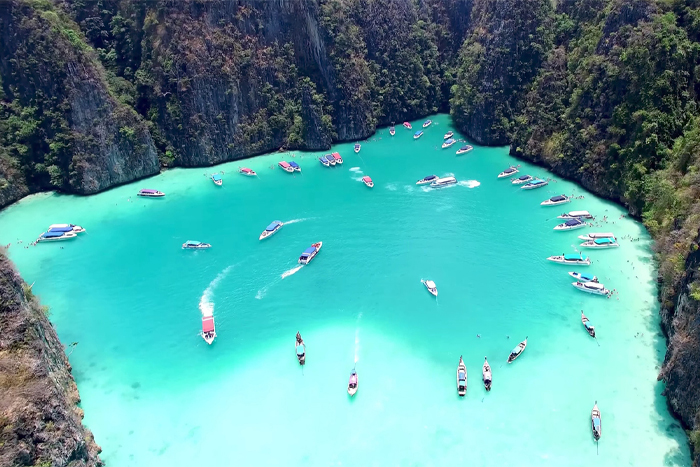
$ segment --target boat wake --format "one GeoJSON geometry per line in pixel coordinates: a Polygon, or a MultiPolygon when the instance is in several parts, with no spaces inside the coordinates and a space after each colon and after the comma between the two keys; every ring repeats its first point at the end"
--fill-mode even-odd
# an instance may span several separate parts
{"type": "Polygon", "coordinates": [[[355,337],[354,361],[355,365],[358,362],[359,358],[359,347],[360,343],[359,334],[359,323],[362,317],[363,312],[360,312],[357,319],[357,323],[355,337]]]}
{"type": "Polygon", "coordinates": [[[351,172],[362,173],[361,169],[359,168],[361,167],[353,167],[349,169],[351,172]]]}
{"type": "Polygon", "coordinates": [[[459,186],[463,186],[469,188],[474,188],[480,186],[480,182],[476,180],[468,180],[464,181],[460,181],[457,183],[459,186]]]}
{"type": "Polygon", "coordinates": [[[215,289],[218,285],[226,276],[233,267],[233,265],[227,267],[223,270],[212,280],[203,293],[200,299],[199,308],[203,316],[212,316],[214,311],[214,303],[213,298],[215,289]]]}
{"type": "Polygon", "coordinates": [[[397,185],[394,183],[389,183],[384,187],[390,191],[396,191],[397,189],[397,185]]]}
{"type": "Polygon", "coordinates": [[[300,270],[303,266],[304,265],[301,265],[289,270],[288,270],[283,273],[282,272],[281,278],[283,279],[294,274],[300,270]]]}
{"type": "Polygon", "coordinates": [[[284,222],[284,224],[292,224],[302,222],[313,218],[301,218],[299,219],[295,219],[288,221],[284,222]]]}
{"type": "Polygon", "coordinates": [[[257,295],[256,293],[255,299],[262,300],[260,299],[264,298],[267,293],[269,286],[266,286],[259,290],[258,289],[257,295]]]}
{"type": "Polygon", "coordinates": [[[414,191],[414,186],[409,185],[405,185],[404,188],[404,190],[408,193],[410,193],[414,191]]]}

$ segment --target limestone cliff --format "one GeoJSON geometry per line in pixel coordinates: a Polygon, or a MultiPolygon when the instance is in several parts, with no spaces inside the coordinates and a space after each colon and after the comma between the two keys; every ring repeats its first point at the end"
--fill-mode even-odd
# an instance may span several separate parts
{"type": "Polygon", "coordinates": [[[32,295],[30,287],[23,282],[4,253],[0,250],[0,466],[52,466],[89,467],[103,465],[98,455],[101,450],[94,441],[92,433],[81,425],[82,410],[76,406],[80,399],[64,349],[46,315],[46,311],[32,295]]]}

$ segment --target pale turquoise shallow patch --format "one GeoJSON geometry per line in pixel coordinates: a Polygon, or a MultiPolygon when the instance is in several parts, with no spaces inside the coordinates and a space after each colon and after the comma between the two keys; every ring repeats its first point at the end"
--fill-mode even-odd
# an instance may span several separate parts
{"type": "MultiPolygon", "coordinates": [[[[460,144],[441,150],[442,135],[452,128],[448,116],[438,115],[420,140],[399,125],[393,139],[384,128],[355,154],[350,143],[333,147],[346,159],[343,166],[325,169],[317,160],[318,154],[274,154],[206,169],[178,169],[88,198],[44,194],[30,197],[0,213],[0,243],[13,243],[9,254],[47,305],[63,343],[80,342],[70,357],[83,401],[85,421],[104,450],[102,456],[111,466],[301,466],[478,465],[501,466],[633,466],[690,465],[684,433],[669,415],[656,378],[663,355],[649,236],[639,223],[620,218],[621,208],[562,180],[538,190],[522,191],[495,176],[515,161],[505,148],[476,148],[466,155],[454,156],[460,144]],[[557,213],[582,208],[611,221],[597,230],[641,238],[637,243],[622,239],[619,250],[587,251],[595,263],[587,269],[619,293],[619,300],[589,296],[573,289],[567,267],[545,262],[546,256],[572,251],[583,231],[553,232],[557,213]],[[79,222],[89,231],[76,241],[22,249],[50,223],[79,222]],[[199,336],[201,307],[213,307],[219,336],[210,347],[199,336]],[[464,183],[438,192],[416,186],[415,181],[429,174],[452,175],[464,183]],[[589,425],[590,408],[597,399],[603,418],[603,435],[597,456],[589,425]],[[325,243],[315,261],[293,273],[299,253],[319,239],[325,243]],[[455,370],[461,354],[469,370],[467,398],[456,396],[455,370]],[[299,329],[308,345],[304,374],[296,363],[292,340],[299,329]],[[586,196],[562,207],[540,208],[540,201],[560,193],[586,196]],[[485,393],[479,372],[485,355],[493,367],[493,391],[485,393]],[[284,157],[302,165],[303,173],[293,175],[269,168],[284,157]],[[292,221],[273,237],[260,243],[259,233],[273,220],[292,221]],[[356,359],[360,389],[354,400],[347,397],[345,386],[356,359]],[[512,365],[504,364],[510,350],[528,335],[528,350],[512,365]],[[600,348],[586,333],[580,322],[581,308],[596,326],[600,348]],[[182,251],[180,245],[188,239],[212,243],[210,251],[182,251]],[[168,194],[161,200],[135,198],[139,188],[156,188],[168,194]],[[434,280],[440,290],[437,303],[420,283],[421,278],[434,280]],[[204,174],[224,170],[224,187],[216,187],[204,174]],[[235,174],[239,165],[258,171],[258,179],[235,174]],[[364,174],[372,177],[376,186],[370,190],[359,181],[364,174]]],[[[544,177],[553,175],[524,163],[521,172],[544,177]]]]}

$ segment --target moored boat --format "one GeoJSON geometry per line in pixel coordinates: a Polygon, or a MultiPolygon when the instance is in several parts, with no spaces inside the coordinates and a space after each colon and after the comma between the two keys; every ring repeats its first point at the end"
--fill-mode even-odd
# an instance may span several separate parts
{"type": "Polygon", "coordinates": [[[448,131],[444,136],[443,139],[446,140],[451,139],[453,137],[454,133],[452,131],[448,131]]]}
{"type": "Polygon", "coordinates": [[[223,182],[223,180],[221,174],[211,174],[210,179],[218,186],[222,186],[223,182]]]}
{"type": "Polygon", "coordinates": [[[284,225],[283,222],[277,220],[270,223],[267,227],[261,234],[258,239],[261,240],[269,237],[273,235],[284,225]]]}
{"type": "Polygon", "coordinates": [[[541,188],[548,185],[548,181],[539,179],[535,179],[521,186],[521,189],[526,190],[541,188]]]}
{"type": "Polygon", "coordinates": [[[200,334],[207,344],[211,345],[216,337],[215,324],[213,315],[202,316],[202,330],[201,334],[200,334]]]}
{"type": "Polygon", "coordinates": [[[137,194],[137,196],[144,197],[155,198],[164,197],[165,193],[159,191],[154,189],[141,189],[137,194]]]}
{"type": "Polygon", "coordinates": [[[408,122],[404,122],[403,125],[406,129],[412,129],[412,125],[408,122]]]}
{"type": "Polygon", "coordinates": [[[576,254],[568,254],[556,255],[548,257],[547,260],[557,263],[562,264],[590,265],[590,258],[588,257],[584,258],[581,253],[576,254]]]}
{"type": "Polygon", "coordinates": [[[594,240],[600,238],[610,238],[614,240],[616,239],[615,235],[612,233],[588,233],[583,235],[579,235],[578,238],[582,240],[594,240]]]}
{"type": "Polygon", "coordinates": [[[239,168],[239,173],[246,176],[256,176],[257,174],[256,172],[249,168],[243,167],[241,168],[239,168]]]}
{"type": "Polygon", "coordinates": [[[305,365],[305,344],[299,332],[297,332],[295,342],[295,348],[298,361],[300,365],[305,365]]]}
{"type": "Polygon", "coordinates": [[[303,252],[298,261],[299,264],[303,264],[305,265],[309,263],[313,260],[320,250],[322,246],[322,242],[318,242],[313,244],[303,252]]]}
{"type": "Polygon", "coordinates": [[[619,245],[615,239],[611,238],[597,238],[592,240],[588,240],[580,244],[581,247],[602,249],[619,247],[619,245]]]}
{"type": "Polygon", "coordinates": [[[189,240],[182,244],[182,249],[205,249],[212,248],[210,244],[197,241],[193,241],[189,240]]]}
{"type": "Polygon", "coordinates": [[[343,160],[341,156],[338,152],[333,152],[332,155],[334,159],[337,164],[343,164],[343,160]]]}
{"type": "Polygon", "coordinates": [[[423,123],[422,127],[425,128],[426,128],[432,124],[432,120],[427,120],[423,123]]]}
{"type": "Polygon", "coordinates": [[[73,224],[51,224],[48,229],[49,232],[72,232],[76,234],[84,233],[86,231],[83,227],[73,224]]]}
{"type": "Polygon", "coordinates": [[[571,202],[570,198],[564,195],[560,195],[549,198],[541,203],[539,203],[543,206],[554,206],[563,204],[571,202]]]}
{"type": "Polygon", "coordinates": [[[420,180],[419,180],[415,183],[418,185],[428,184],[431,183],[439,178],[435,175],[429,175],[420,180]]]}
{"type": "Polygon", "coordinates": [[[604,296],[608,296],[612,293],[604,287],[604,285],[598,282],[584,282],[578,281],[571,284],[577,289],[591,294],[604,296]]]}
{"type": "Polygon", "coordinates": [[[594,219],[594,216],[592,215],[587,211],[570,211],[572,212],[561,214],[563,215],[558,216],[559,219],[571,219],[575,218],[582,219],[594,219]]]}
{"type": "Polygon", "coordinates": [[[512,166],[499,173],[497,177],[498,178],[506,178],[511,176],[519,172],[518,168],[516,166],[512,166]]]}
{"type": "Polygon", "coordinates": [[[456,143],[456,140],[452,138],[448,138],[450,139],[445,140],[442,145],[442,149],[448,148],[456,143]]]}
{"type": "Polygon", "coordinates": [[[396,126],[392,125],[389,130],[390,135],[393,136],[395,135],[395,127],[396,126]]]}
{"type": "Polygon", "coordinates": [[[288,163],[293,169],[294,171],[301,172],[301,168],[296,162],[292,161],[288,163]]]}
{"type": "Polygon", "coordinates": [[[526,347],[527,343],[527,336],[526,339],[518,344],[511,352],[508,358],[507,363],[511,363],[521,355],[524,351],[526,347]]]}
{"type": "Polygon", "coordinates": [[[361,149],[361,145],[358,143],[357,142],[354,146],[354,151],[355,153],[359,153],[361,149]]]}
{"type": "Polygon", "coordinates": [[[583,311],[581,311],[581,321],[589,335],[592,337],[596,338],[595,332],[595,328],[590,321],[585,315],[583,311]]]}
{"type": "Polygon", "coordinates": [[[328,167],[331,165],[326,157],[327,156],[320,156],[319,159],[320,163],[326,167],[328,167]]]}
{"type": "Polygon", "coordinates": [[[597,401],[596,401],[593,408],[591,412],[591,425],[594,438],[596,442],[601,438],[602,434],[602,423],[601,414],[599,410],[597,405],[597,401]]]}
{"type": "Polygon", "coordinates": [[[435,283],[431,280],[421,280],[421,281],[432,295],[436,297],[438,296],[438,291],[435,283]]]}
{"type": "Polygon", "coordinates": [[[62,231],[56,231],[52,232],[48,231],[41,234],[37,240],[37,242],[49,242],[64,241],[74,239],[77,237],[77,234],[71,231],[66,232],[62,231]]]}
{"type": "Polygon", "coordinates": [[[449,177],[439,178],[430,183],[430,187],[433,188],[440,188],[456,184],[457,182],[456,178],[451,176],[449,177]]]}
{"type": "Polygon", "coordinates": [[[374,184],[370,176],[365,176],[363,178],[362,176],[362,181],[367,187],[372,188],[373,188],[374,184]]]}
{"type": "Polygon", "coordinates": [[[517,178],[511,179],[511,183],[515,185],[519,185],[530,182],[535,178],[529,175],[524,175],[517,178]]]}
{"type": "Polygon", "coordinates": [[[558,231],[562,231],[579,229],[587,226],[587,224],[577,218],[569,219],[563,223],[559,224],[552,229],[558,231]]]}
{"type": "Polygon", "coordinates": [[[289,163],[285,161],[280,161],[278,164],[278,166],[287,172],[290,173],[294,172],[295,169],[289,163]]]}
{"type": "Polygon", "coordinates": [[[456,155],[460,155],[471,151],[474,148],[470,145],[466,145],[461,147],[456,151],[456,155]]]}
{"type": "Polygon", "coordinates": [[[584,282],[598,282],[598,278],[595,275],[587,273],[581,273],[577,272],[573,271],[575,272],[568,272],[569,275],[579,281],[584,282]]]}
{"type": "Polygon", "coordinates": [[[457,387],[459,396],[465,396],[467,389],[467,372],[466,365],[464,364],[462,356],[460,356],[457,371],[457,387]]]}
{"type": "Polygon", "coordinates": [[[489,391],[491,390],[492,380],[492,375],[491,368],[488,362],[486,356],[484,362],[482,369],[482,379],[486,390],[489,391]]]}
{"type": "Polygon", "coordinates": [[[417,131],[416,133],[415,131],[413,138],[416,139],[420,138],[423,134],[423,131],[417,131]]]}
{"type": "Polygon", "coordinates": [[[350,376],[348,384],[348,393],[350,396],[354,396],[358,389],[358,377],[357,373],[355,369],[353,369],[350,376]]]}

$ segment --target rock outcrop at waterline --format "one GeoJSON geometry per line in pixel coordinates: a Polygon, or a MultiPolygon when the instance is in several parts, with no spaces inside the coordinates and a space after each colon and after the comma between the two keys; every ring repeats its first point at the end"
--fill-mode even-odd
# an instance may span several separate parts
{"type": "Polygon", "coordinates": [[[51,466],[90,467],[104,465],[99,457],[100,448],[95,442],[91,432],[82,425],[82,410],[76,406],[80,399],[64,349],[38,300],[32,296],[31,288],[23,282],[4,252],[0,250],[0,466],[51,466]]]}

